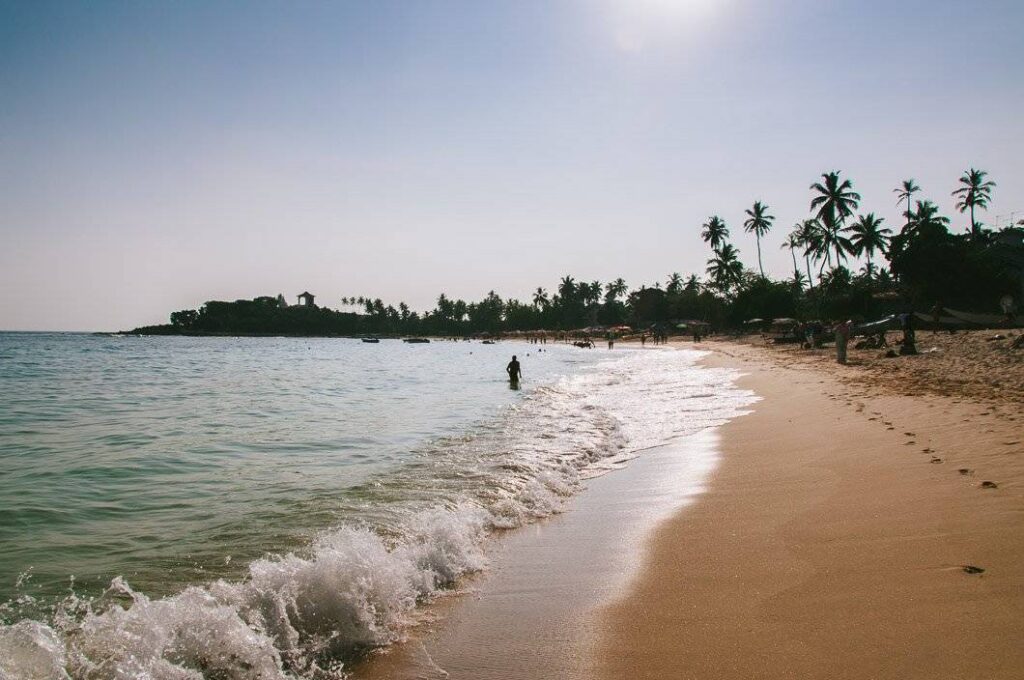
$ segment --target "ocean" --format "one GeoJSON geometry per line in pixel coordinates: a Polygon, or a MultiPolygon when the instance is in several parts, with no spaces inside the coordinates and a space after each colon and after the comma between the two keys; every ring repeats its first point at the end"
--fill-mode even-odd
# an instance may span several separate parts
{"type": "Polygon", "coordinates": [[[568,345],[439,341],[416,345],[388,339],[371,345],[352,339],[139,337],[78,334],[0,333],[0,668],[0,677],[340,678],[361,654],[399,639],[417,611],[464,576],[486,569],[488,545],[496,536],[559,512],[566,499],[586,488],[586,479],[618,469],[645,451],[724,422],[753,402],[753,395],[734,386],[735,372],[699,366],[700,351],[662,349],[579,349],[568,345]],[[503,369],[514,353],[524,368],[521,389],[511,390],[503,369]]]}

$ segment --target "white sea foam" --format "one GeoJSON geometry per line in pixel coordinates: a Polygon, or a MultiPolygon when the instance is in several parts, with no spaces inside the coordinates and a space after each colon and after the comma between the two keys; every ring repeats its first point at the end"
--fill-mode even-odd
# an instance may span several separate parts
{"type": "Polygon", "coordinates": [[[474,432],[426,447],[415,464],[367,488],[366,503],[378,520],[326,530],[301,554],[271,555],[250,563],[245,579],[192,586],[171,597],[151,599],[117,578],[102,598],[85,602],[69,597],[49,623],[27,620],[0,628],[0,678],[150,678],[154,679],[344,677],[344,665],[363,651],[396,641],[414,618],[416,608],[456,582],[462,576],[484,568],[486,537],[496,530],[516,527],[559,511],[565,498],[580,488],[584,478],[618,467],[645,449],[729,420],[754,400],[750,393],[734,388],[732,371],[697,368],[695,352],[650,351],[629,353],[532,391],[495,421],[474,432]]]}

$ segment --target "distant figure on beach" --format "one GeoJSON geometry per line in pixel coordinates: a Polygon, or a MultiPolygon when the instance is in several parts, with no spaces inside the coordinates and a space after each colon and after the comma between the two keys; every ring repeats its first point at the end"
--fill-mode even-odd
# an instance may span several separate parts
{"type": "Polygon", "coordinates": [[[852,325],[852,321],[847,320],[837,324],[834,330],[835,336],[837,363],[843,364],[847,364],[847,353],[851,330],[852,325]]]}
{"type": "Polygon", "coordinates": [[[900,315],[900,321],[903,334],[899,355],[917,355],[915,332],[913,326],[913,312],[911,311],[900,315]]]}
{"type": "Polygon", "coordinates": [[[514,354],[512,359],[506,368],[507,373],[509,377],[510,384],[514,386],[518,385],[522,373],[520,364],[514,354]]]}

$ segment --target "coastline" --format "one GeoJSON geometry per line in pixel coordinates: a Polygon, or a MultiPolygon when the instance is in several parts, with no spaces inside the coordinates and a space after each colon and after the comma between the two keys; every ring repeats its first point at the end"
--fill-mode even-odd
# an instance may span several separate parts
{"type": "Polygon", "coordinates": [[[703,494],[707,474],[717,463],[717,436],[713,430],[707,430],[647,451],[620,470],[588,480],[587,489],[569,500],[564,512],[496,537],[488,552],[488,569],[465,579],[455,591],[431,604],[422,614],[421,624],[410,629],[406,640],[377,651],[351,670],[357,680],[417,680],[432,679],[499,680],[553,677],[580,680],[594,678],[594,649],[599,637],[598,619],[594,615],[601,605],[623,593],[637,573],[640,565],[636,558],[651,530],[703,494]]]}
{"type": "Polygon", "coordinates": [[[721,461],[697,502],[658,526],[648,539],[643,568],[624,596],[604,607],[596,662],[603,678],[1019,678],[1024,663],[1019,627],[1024,620],[1024,544],[1021,527],[1024,468],[1024,429],[1015,404],[974,402],[951,395],[901,395],[865,381],[843,381],[823,365],[783,361],[764,348],[709,342],[705,365],[741,368],[740,385],[763,397],[750,414],[721,426],[721,461]]]}

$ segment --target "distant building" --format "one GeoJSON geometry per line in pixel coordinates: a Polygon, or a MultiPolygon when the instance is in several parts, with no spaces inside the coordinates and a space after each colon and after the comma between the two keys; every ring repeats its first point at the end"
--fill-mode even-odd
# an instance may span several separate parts
{"type": "Polygon", "coordinates": [[[288,307],[288,304],[282,293],[277,296],[277,303],[279,307],[283,308],[288,307]]]}
{"type": "Polygon", "coordinates": [[[299,305],[314,308],[316,307],[314,300],[314,295],[306,291],[298,296],[299,305]]]}

